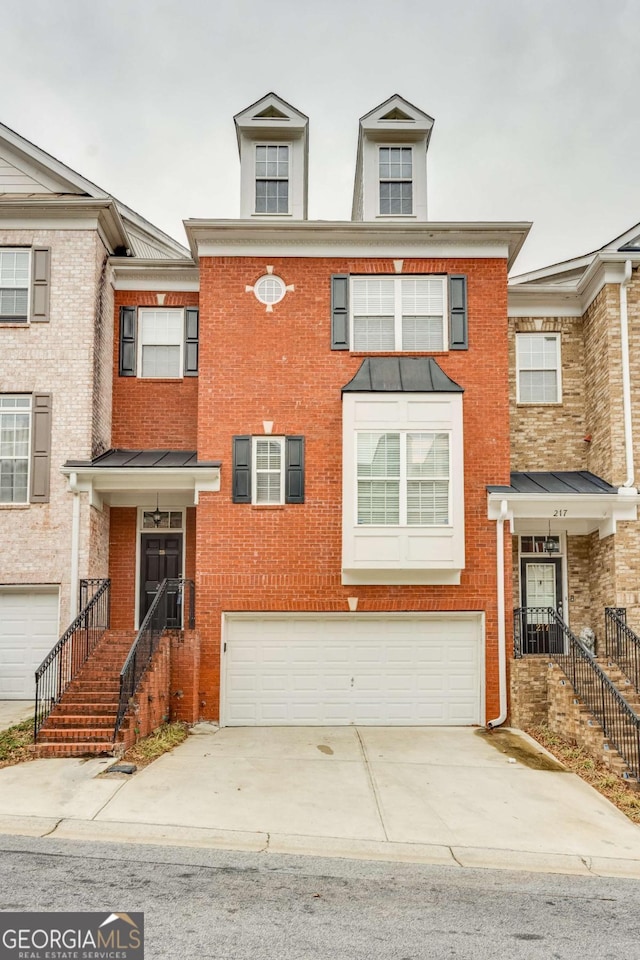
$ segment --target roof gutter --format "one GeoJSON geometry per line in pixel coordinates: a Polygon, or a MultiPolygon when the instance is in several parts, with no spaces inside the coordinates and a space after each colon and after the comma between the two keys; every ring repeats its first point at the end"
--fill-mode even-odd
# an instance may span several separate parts
{"type": "Polygon", "coordinates": [[[624,275],[620,285],[620,320],[623,408],[626,467],[626,480],[618,492],[625,495],[636,495],[635,482],[631,401],[630,370],[628,322],[627,288],[632,276],[632,261],[628,258],[625,262],[624,275]]]}

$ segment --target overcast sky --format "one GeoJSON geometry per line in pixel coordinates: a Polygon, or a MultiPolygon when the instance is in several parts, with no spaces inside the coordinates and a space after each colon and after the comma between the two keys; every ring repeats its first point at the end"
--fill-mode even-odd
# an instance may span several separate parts
{"type": "Polygon", "coordinates": [[[238,157],[232,116],[271,89],[310,117],[310,219],[350,218],[358,118],[396,91],[435,118],[428,168],[429,215],[432,220],[531,220],[535,224],[516,266],[516,273],[590,251],[640,222],[640,0],[270,0],[108,0],[31,0],[27,3],[0,0],[2,51],[0,59],[0,120],[108,191],[184,243],[183,219],[190,217],[236,217],[239,213],[238,157]]]}

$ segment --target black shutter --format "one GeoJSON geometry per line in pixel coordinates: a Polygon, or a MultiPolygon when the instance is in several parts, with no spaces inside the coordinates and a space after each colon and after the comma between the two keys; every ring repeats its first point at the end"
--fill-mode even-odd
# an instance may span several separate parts
{"type": "Polygon", "coordinates": [[[285,460],[286,466],[285,489],[285,503],[304,503],[304,437],[291,436],[285,438],[286,450],[285,460]]]}
{"type": "Polygon", "coordinates": [[[50,394],[37,393],[33,395],[31,451],[30,503],[49,503],[50,485],[51,437],[51,417],[52,399],[50,394]]]}
{"type": "Polygon", "coordinates": [[[198,376],[199,330],[199,309],[195,307],[187,307],[185,311],[185,337],[184,360],[184,376],[198,376]]]}
{"type": "Polygon", "coordinates": [[[119,376],[136,376],[136,327],[137,311],[135,307],[123,306],[120,309],[120,334],[119,357],[119,376]]]}
{"type": "Polygon", "coordinates": [[[331,314],[332,318],[331,331],[331,350],[349,350],[349,275],[334,275],[331,279],[331,314]]]}
{"type": "Polygon", "coordinates": [[[234,436],[233,441],[233,447],[232,468],[233,472],[232,485],[232,500],[236,503],[251,503],[251,456],[252,440],[251,436],[234,436]]]}
{"type": "Polygon", "coordinates": [[[449,303],[450,315],[449,346],[451,350],[468,350],[467,297],[467,278],[463,275],[449,277],[449,303]]]}

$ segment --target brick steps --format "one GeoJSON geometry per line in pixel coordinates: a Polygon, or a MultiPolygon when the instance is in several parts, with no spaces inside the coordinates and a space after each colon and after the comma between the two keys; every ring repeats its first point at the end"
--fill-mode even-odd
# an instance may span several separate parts
{"type": "Polygon", "coordinates": [[[113,734],[118,708],[120,684],[119,675],[136,633],[119,631],[107,633],[64,693],[61,701],[53,710],[39,731],[34,750],[35,757],[72,757],[112,754],[114,750],[113,734]]]}

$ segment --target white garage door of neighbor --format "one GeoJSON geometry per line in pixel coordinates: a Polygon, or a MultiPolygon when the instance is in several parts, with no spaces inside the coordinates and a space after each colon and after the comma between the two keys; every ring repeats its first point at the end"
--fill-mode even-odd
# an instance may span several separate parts
{"type": "Polygon", "coordinates": [[[58,639],[58,589],[33,589],[5,590],[0,588],[0,699],[30,700],[35,696],[34,672],[58,639]]]}
{"type": "Polygon", "coordinates": [[[348,724],[407,725],[464,725],[481,723],[482,616],[369,617],[352,614],[315,617],[226,616],[223,649],[224,660],[221,722],[225,725],[344,725],[348,724]]]}

